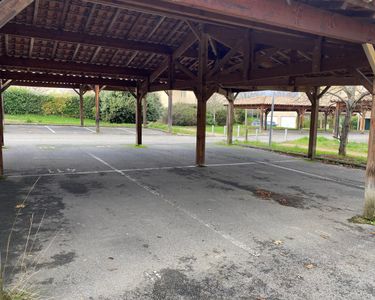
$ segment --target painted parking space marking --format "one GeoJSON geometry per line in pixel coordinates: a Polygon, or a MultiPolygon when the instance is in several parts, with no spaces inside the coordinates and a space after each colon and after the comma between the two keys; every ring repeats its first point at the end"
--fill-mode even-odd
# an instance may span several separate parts
{"type": "Polygon", "coordinates": [[[118,169],[108,163],[99,157],[94,155],[95,154],[88,153],[88,155],[110,168],[119,174],[125,177],[130,181],[134,183],[143,189],[156,196],[168,204],[197,222],[205,227],[210,230],[214,232],[235,246],[256,257],[260,256],[260,253],[257,252],[249,247],[244,243],[238,240],[232,236],[221,230],[216,229],[215,226],[201,219],[195,214],[191,212],[179,205],[167,199],[164,195],[150,187],[142,183],[135,178],[131,176],[125,172],[118,169]]]}
{"type": "Polygon", "coordinates": [[[54,134],[56,134],[56,131],[55,131],[51,128],[48,126],[44,126],[44,127],[54,134]]]}
{"type": "Polygon", "coordinates": [[[363,189],[366,187],[363,185],[352,184],[352,183],[324,176],[295,169],[274,164],[269,162],[265,162],[259,162],[259,164],[261,164],[285,170],[292,172],[298,173],[306,176],[319,179],[324,181],[328,181],[340,184],[344,184],[344,185],[356,188],[363,189]]]}
{"type": "Polygon", "coordinates": [[[91,132],[92,133],[96,133],[96,131],[90,128],[86,127],[81,127],[85,129],[86,129],[86,130],[91,132]]]}
{"type": "Polygon", "coordinates": [[[116,128],[116,129],[127,132],[133,135],[137,134],[135,132],[130,130],[131,129],[121,128],[116,128]]]}

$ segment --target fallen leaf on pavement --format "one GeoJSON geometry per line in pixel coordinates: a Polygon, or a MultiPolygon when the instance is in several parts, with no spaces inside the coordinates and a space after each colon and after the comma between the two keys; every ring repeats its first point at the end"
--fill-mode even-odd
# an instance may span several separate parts
{"type": "Polygon", "coordinates": [[[316,267],[316,265],[311,263],[306,263],[308,264],[304,264],[304,267],[307,269],[312,269],[316,267]]]}
{"type": "Polygon", "coordinates": [[[276,245],[280,245],[284,243],[280,240],[276,240],[272,242],[276,245]]]}
{"type": "Polygon", "coordinates": [[[27,206],[24,204],[18,204],[14,207],[17,209],[25,208],[27,206]]]}

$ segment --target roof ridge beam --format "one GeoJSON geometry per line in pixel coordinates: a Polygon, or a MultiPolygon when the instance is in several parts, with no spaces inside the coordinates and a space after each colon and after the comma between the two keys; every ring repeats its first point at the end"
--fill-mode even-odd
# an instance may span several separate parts
{"type": "Polygon", "coordinates": [[[16,24],[8,24],[1,28],[0,29],[0,33],[21,36],[33,37],[34,38],[64,42],[85,44],[89,45],[106,47],[127,50],[136,50],[144,52],[155,53],[165,55],[170,55],[173,51],[172,47],[150,43],[114,38],[103,37],[82,33],[71,32],[42,28],[34,26],[28,26],[16,24]]]}
{"type": "MultiPolygon", "coordinates": [[[[358,43],[363,43],[367,42],[375,44],[375,25],[370,24],[356,20],[355,19],[304,4],[295,2],[289,3],[284,0],[216,0],[213,6],[212,1],[190,0],[180,0],[177,2],[174,0],[159,0],[161,6],[166,3],[174,4],[181,8],[186,7],[210,13],[233,17],[239,20],[242,20],[244,25],[249,21],[307,33],[351,42],[358,43]]],[[[184,10],[180,9],[180,12],[184,10]]]]}

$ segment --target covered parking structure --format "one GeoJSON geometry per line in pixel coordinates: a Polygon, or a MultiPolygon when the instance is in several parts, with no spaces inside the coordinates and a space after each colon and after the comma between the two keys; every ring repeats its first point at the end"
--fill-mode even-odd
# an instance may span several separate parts
{"type": "MultiPolygon", "coordinates": [[[[2,0],[0,4],[0,77],[2,81],[1,93],[10,85],[80,88],[84,85],[91,85],[95,92],[98,106],[100,89],[104,86],[110,90],[130,90],[137,99],[136,144],[142,144],[142,99],[148,92],[174,89],[194,91],[198,99],[197,114],[196,165],[205,165],[205,142],[206,102],[215,91],[226,96],[231,107],[238,92],[269,89],[305,92],[311,102],[312,113],[309,152],[309,158],[315,155],[319,101],[331,85],[363,85],[374,95],[373,73],[375,69],[375,27],[373,20],[375,5],[362,0],[322,1],[296,0],[229,0],[211,1],[189,0],[34,0],[2,0]]],[[[367,178],[367,189],[373,189],[375,185],[375,173],[374,120],[370,136],[367,178]]],[[[3,175],[2,154],[0,150],[0,170],[3,175]]],[[[0,137],[4,127],[0,127],[0,137]]]]}
{"type": "MultiPolygon", "coordinates": [[[[275,95],[274,102],[274,111],[287,112],[296,112],[297,116],[296,129],[302,129],[306,112],[311,112],[311,103],[307,96],[295,94],[296,95],[275,95]]],[[[272,96],[268,95],[262,96],[258,95],[250,98],[235,99],[232,109],[244,109],[259,110],[260,129],[267,129],[267,117],[272,109],[272,96]]],[[[339,120],[341,113],[346,112],[346,107],[344,102],[335,101],[327,97],[323,97],[319,103],[319,112],[324,114],[324,126],[321,127],[327,129],[328,118],[329,114],[334,116],[334,131],[338,130],[340,121],[339,120]]],[[[361,114],[361,118],[359,121],[359,130],[364,131],[366,112],[371,110],[372,101],[364,100],[359,102],[352,112],[361,114]]],[[[227,111],[229,115],[231,112],[227,111]]]]}

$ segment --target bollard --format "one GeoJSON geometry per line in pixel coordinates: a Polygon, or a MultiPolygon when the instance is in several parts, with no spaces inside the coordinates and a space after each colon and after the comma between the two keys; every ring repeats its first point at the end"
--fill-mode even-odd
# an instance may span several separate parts
{"type": "Polygon", "coordinates": [[[224,129],[224,136],[227,136],[227,127],[225,124],[224,129]]]}
{"type": "Polygon", "coordinates": [[[248,142],[248,128],[246,125],[245,132],[245,141],[248,142]]]}
{"type": "Polygon", "coordinates": [[[256,137],[256,141],[258,141],[258,135],[259,129],[256,129],[255,133],[256,137]]]}
{"type": "Polygon", "coordinates": [[[287,141],[288,129],[285,129],[284,138],[285,141],[287,141]]]}
{"type": "Polygon", "coordinates": [[[212,125],[212,135],[215,135],[214,125],[212,125]]]}
{"type": "Polygon", "coordinates": [[[240,136],[240,125],[238,125],[237,130],[237,138],[241,137],[240,136]]]}

